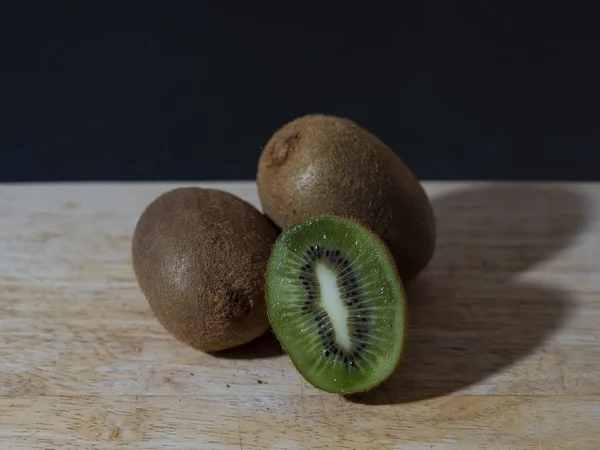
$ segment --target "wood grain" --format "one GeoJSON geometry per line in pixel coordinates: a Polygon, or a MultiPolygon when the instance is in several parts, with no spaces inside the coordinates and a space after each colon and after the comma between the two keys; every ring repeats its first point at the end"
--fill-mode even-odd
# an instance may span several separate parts
{"type": "MultiPolygon", "coordinates": [[[[345,398],[316,390],[301,378],[269,334],[246,346],[218,354],[203,354],[176,342],[155,320],[133,277],[130,256],[131,233],[143,208],[157,195],[180,184],[137,183],[27,184],[0,184],[0,448],[31,449],[141,448],[272,449],[541,449],[598,449],[600,438],[600,184],[532,183],[424,183],[438,216],[438,243],[433,263],[408,287],[410,320],[407,353],[397,371],[382,387],[362,396],[345,398]]],[[[258,205],[255,183],[193,183],[224,189],[258,205]]]]}

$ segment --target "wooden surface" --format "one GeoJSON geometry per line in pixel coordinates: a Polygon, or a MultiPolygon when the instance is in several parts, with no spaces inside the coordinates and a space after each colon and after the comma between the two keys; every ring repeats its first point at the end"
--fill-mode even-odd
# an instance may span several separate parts
{"type": "MultiPolygon", "coordinates": [[[[175,184],[0,185],[0,447],[19,449],[161,448],[252,449],[403,449],[596,449],[600,448],[600,185],[425,183],[439,219],[439,239],[434,262],[409,288],[411,320],[406,357],[386,385],[363,396],[348,399],[318,391],[302,380],[273,338],[268,335],[243,348],[217,355],[202,354],[175,341],[155,320],[134,279],[130,261],[130,237],[137,218],[148,202],[175,184]]],[[[216,184],[258,205],[254,183],[216,184]]]]}

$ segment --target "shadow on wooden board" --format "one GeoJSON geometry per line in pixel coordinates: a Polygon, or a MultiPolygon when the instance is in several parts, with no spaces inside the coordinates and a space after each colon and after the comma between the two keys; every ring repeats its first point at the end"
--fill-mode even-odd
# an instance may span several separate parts
{"type": "MultiPolygon", "coordinates": [[[[452,193],[432,200],[438,221],[438,238],[435,256],[429,266],[407,289],[409,300],[409,325],[405,354],[395,373],[378,388],[363,394],[347,397],[350,401],[375,404],[408,402],[449,394],[481,382],[538,349],[560,326],[569,309],[569,300],[563,291],[519,279],[522,273],[553,257],[584,229],[586,221],[586,205],[581,195],[561,185],[523,185],[516,187],[501,183],[484,185],[480,188],[452,193]]],[[[513,382],[495,383],[496,387],[512,394],[529,394],[535,391],[537,381],[513,382]]]]}
{"type": "Polygon", "coordinates": [[[282,347],[271,329],[269,329],[261,336],[246,344],[217,352],[212,352],[212,356],[228,359],[254,359],[271,358],[283,355],[284,351],[282,347]]]}

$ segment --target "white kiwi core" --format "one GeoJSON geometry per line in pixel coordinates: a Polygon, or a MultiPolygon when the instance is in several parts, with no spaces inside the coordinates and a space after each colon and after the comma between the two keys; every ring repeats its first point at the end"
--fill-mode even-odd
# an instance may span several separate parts
{"type": "Polygon", "coordinates": [[[351,342],[348,324],[348,311],[339,289],[336,275],[324,264],[320,263],[316,265],[316,273],[320,288],[321,305],[329,317],[333,326],[337,342],[345,349],[351,349],[351,342]]]}

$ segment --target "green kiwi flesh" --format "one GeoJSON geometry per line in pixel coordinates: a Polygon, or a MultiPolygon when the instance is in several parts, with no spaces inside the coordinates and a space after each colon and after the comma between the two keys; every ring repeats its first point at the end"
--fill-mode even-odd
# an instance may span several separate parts
{"type": "Polygon", "coordinates": [[[393,372],[400,360],[405,340],[406,317],[405,292],[391,255],[379,238],[364,226],[350,219],[332,216],[318,216],[306,219],[286,229],[279,237],[273,248],[267,270],[267,309],[273,331],[300,374],[312,385],[322,390],[345,395],[368,390],[380,384],[393,372]]]}

